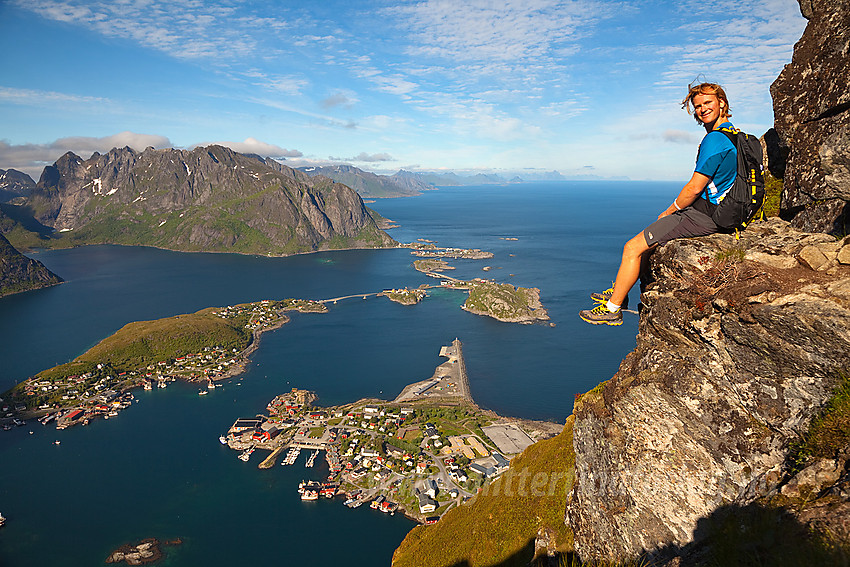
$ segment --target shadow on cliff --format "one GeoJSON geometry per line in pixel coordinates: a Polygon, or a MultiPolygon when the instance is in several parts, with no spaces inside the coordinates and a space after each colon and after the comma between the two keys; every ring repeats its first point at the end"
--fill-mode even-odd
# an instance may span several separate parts
{"type": "Polygon", "coordinates": [[[656,558],[667,558],[647,565],[687,567],[772,567],[812,565],[841,567],[850,565],[850,554],[847,549],[815,534],[785,509],[754,504],[741,507],[732,505],[721,507],[709,516],[698,521],[694,534],[694,543],[683,547],[669,546],[654,554],[656,558]]]}

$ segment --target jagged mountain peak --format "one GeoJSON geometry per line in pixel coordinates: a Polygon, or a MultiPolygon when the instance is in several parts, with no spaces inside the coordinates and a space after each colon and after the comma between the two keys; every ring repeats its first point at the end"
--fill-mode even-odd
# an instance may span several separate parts
{"type": "Polygon", "coordinates": [[[359,197],[350,187],[311,177],[277,162],[244,155],[219,144],[189,149],[148,149],[138,152],[129,147],[114,148],[105,154],[94,153],[87,161],[70,152],[45,169],[28,202],[38,221],[84,243],[107,242],[151,245],[184,250],[219,250],[283,254],[321,249],[330,246],[383,246],[392,244],[392,239],[378,229],[359,197]]]}

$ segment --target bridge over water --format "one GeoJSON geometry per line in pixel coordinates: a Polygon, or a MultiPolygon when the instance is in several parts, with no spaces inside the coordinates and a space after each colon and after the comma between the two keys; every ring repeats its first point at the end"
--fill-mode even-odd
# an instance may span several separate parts
{"type": "MultiPolygon", "coordinates": [[[[317,300],[318,303],[326,304],[327,303],[335,303],[341,300],[360,298],[365,299],[372,296],[376,296],[383,293],[383,289],[381,292],[373,292],[352,294],[344,296],[329,299],[317,300]]],[[[428,276],[443,280],[447,280],[457,282],[462,282],[462,280],[434,272],[424,272],[428,276]]],[[[425,285],[420,287],[420,289],[430,289],[439,287],[443,287],[440,285],[425,285]]]]}

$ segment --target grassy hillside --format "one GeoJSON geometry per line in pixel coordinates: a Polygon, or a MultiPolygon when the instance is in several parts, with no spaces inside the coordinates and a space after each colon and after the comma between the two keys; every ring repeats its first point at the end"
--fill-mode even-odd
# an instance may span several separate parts
{"type": "Polygon", "coordinates": [[[451,510],[436,524],[416,527],[410,532],[394,554],[393,567],[447,567],[461,565],[465,567],[492,566],[508,567],[513,565],[525,567],[532,560],[535,538],[540,528],[549,528],[554,532],[558,550],[563,552],[572,551],[572,534],[564,523],[564,513],[568,491],[572,488],[574,465],[572,434],[573,417],[569,417],[562,433],[556,437],[533,444],[511,462],[509,470],[462,507],[451,510]]]}
{"type": "Polygon", "coordinates": [[[213,314],[214,309],[205,309],[196,313],[182,315],[151,321],[131,322],[71,362],[43,371],[36,377],[40,379],[54,379],[90,371],[99,364],[106,364],[119,371],[128,371],[202,350],[209,346],[218,346],[228,349],[242,350],[250,343],[252,332],[244,327],[249,316],[227,319],[223,319],[213,314]]]}

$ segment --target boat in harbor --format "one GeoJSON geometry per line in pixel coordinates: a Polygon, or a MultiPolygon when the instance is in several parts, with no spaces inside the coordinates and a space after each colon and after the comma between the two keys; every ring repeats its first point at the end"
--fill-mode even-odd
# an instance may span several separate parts
{"type": "Polygon", "coordinates": [[[199,396],[203,396],[208,394],[208,391],[206,390],[200,390],[198,394],[199,396]]]}
{"type": "Polygon", "coordinates": [[[315,449],[308,458],[305,464],[305,467],[313,467],[315,460],[318,455],[319,451],[315,449]]]}
{"type": "Polygon", "coordinates": [[[2,527],[6,522],[6,518],[0,512],[0,527],[2,527]]]}
{"type": "Polygon", "coordinates": [[[294,464],[300,454],[301,449],[297,447],[291,447],[288,452],[286,456],[281,464],[284,466],[294,464]]]}
{"type": "Polygon", "coordinates": [[[222,445],[228,445],[227,438],[223,435],[219,437],[219,440],[222,445]]]}
{"type": "Polygon", "coordinates": [[[251,448],[244,451],[240,454],[238,458],[243,461],[246,462],[250,459],[250,457],[254,450],[254,448],[251,448]]]}
{"type": "Polygon", "coordinates": [[[318,500],[318,492],[314,490],[305,490],[301,495],[301,501],[311,501],[318,500]]]}

